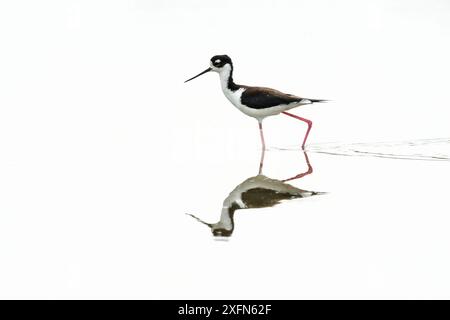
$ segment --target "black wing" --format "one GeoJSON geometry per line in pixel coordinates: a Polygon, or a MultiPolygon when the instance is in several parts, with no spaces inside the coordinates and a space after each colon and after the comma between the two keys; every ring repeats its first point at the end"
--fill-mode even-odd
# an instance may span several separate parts
{"type": "Polygon", "coordinates": [[[251,108],[257,109],[261,109],[273,107],[280,105],[291,104],[289,103],[300,102],[303,100],[307,101],[308,100],[297,96],[283,93],[274,89],[258,87],[253,87],[245,89],[241,96],[241,103],[251,108]]]}
{"type": "Polygon", "coordinates": [[[275,190],[260,188],[254,188],[246,191],[241,196],[243,202],[247,208],[258,208],[271,207],[275,205],[280,203],[282,200],[286,200],[298,198],[302,198],[301,190],[295,193],[281,192],[275,190]]]}

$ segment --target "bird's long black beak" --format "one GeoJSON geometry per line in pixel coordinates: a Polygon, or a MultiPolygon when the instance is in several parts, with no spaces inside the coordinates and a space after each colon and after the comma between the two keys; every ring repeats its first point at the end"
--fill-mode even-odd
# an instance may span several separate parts
{"type": "Polygon", "coordinates": [[[204,222],[204,221],[193,215],[188,213],[186,213],[187,215],[193,217],[193,218],[201,223],[206,225],[211,228],[212,226],[212,224],[204,222]]]}
{"type": "Polygon", "coordinates": [[[185,81],[185,83],[194,79],[212,70],[213,69],[209,68],[207,69],[195,76],[185,81]]]}

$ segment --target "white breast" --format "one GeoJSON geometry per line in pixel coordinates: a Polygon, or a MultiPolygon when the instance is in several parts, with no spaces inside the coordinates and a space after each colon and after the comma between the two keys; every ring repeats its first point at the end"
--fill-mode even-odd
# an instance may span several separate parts
{"type": "Polygon", "coordinates": [[[228,89],[228,82],[231,70],[231,68],[229,65],[225,65],[223,69],[219,72],[222,90],[226,98],[236,107],[242,111],[242,107],[246,107],[241,104],[240,100],[242,92],[246,89],[242,88],[235,91],[228,89]]]}
{"type": "Polygon", "coordinates": [[[250,109],[249,108],[241,104],[241,96],[245,89],[246,88],[241,88],[235,91],[232,91],[226,87],[222,87],[222,90],[225,96],[234,106],[240,110],[245,113],[245,108],[248,109],[250,109]]]}

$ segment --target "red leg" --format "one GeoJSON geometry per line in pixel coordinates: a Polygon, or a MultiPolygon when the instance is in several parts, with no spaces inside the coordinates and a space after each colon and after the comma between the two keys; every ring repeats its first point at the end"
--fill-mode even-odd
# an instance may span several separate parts
{"type": "Polygon", "coordinates": [[[265,143],[263,131],[262,124],[262,122],[258,122],[259,124],[260,135],[262,144],[262,149],[265,150],[265,143]]]}
{"type": "Polygon", "coordinates": [[[304,149],[305,144],[312,126],[312,121],[301,117],[287,112],[282,112],[282,113],[307,123],[308,127],[308,128],[305,135],[302,145],[302,149],[304,149]]]}
{"type": "Polygon", "coordinates": [[[262,149],[261,155],[259,168],[258,175],[262,174],[263,165],[264,163],[265,149],[262,149]]]}
{"type": "Polygon", "coordinates": [[[262,145],[262,150],[260,162],[259,173],[257,174],[261,174],[262,172],[263,165],[264,161],[265,149],[265,143],[263,131],[262,124],[263,123],[259,121],[259,126],[260,134],[262,145]]]}
{"type": "Polygon", "coordinates": [[[307,171],[296,175],[296,176],[283,180],[282,180],[283,182],[290,181],[296,179],[303,178],[303,177],[312,173],[313,173],[313,169],[310,163],[307,153],[304,150],[303,152],[307,166],[308,166],[308,170],[307,171]]]}

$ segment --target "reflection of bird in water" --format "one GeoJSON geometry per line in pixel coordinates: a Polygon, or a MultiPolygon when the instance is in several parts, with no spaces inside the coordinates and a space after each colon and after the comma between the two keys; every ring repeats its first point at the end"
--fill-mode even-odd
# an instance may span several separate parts
{"type": "Polygon", "coordinates": [[[304,151],[305,160],[308,166],[308,170],[291,178],[283,180],[272,179],[260,173],[256,176],[248,178],[237,186],[228,196],[224,201],[221,214],[220,219],[217,223],[207,223],[195,216],[190,214],[195,219],[211,228],[213,235],[215,236],[230,237],[234,230],[234,214],[236,210],[240,209],[261,208],[272,207],[284,200],[289,200],[323,194],[323,192],[319,192],[303,190],[286,183],[288,181],[301,178],[309,174],[313,171],[306,153],[304,151]]]}

